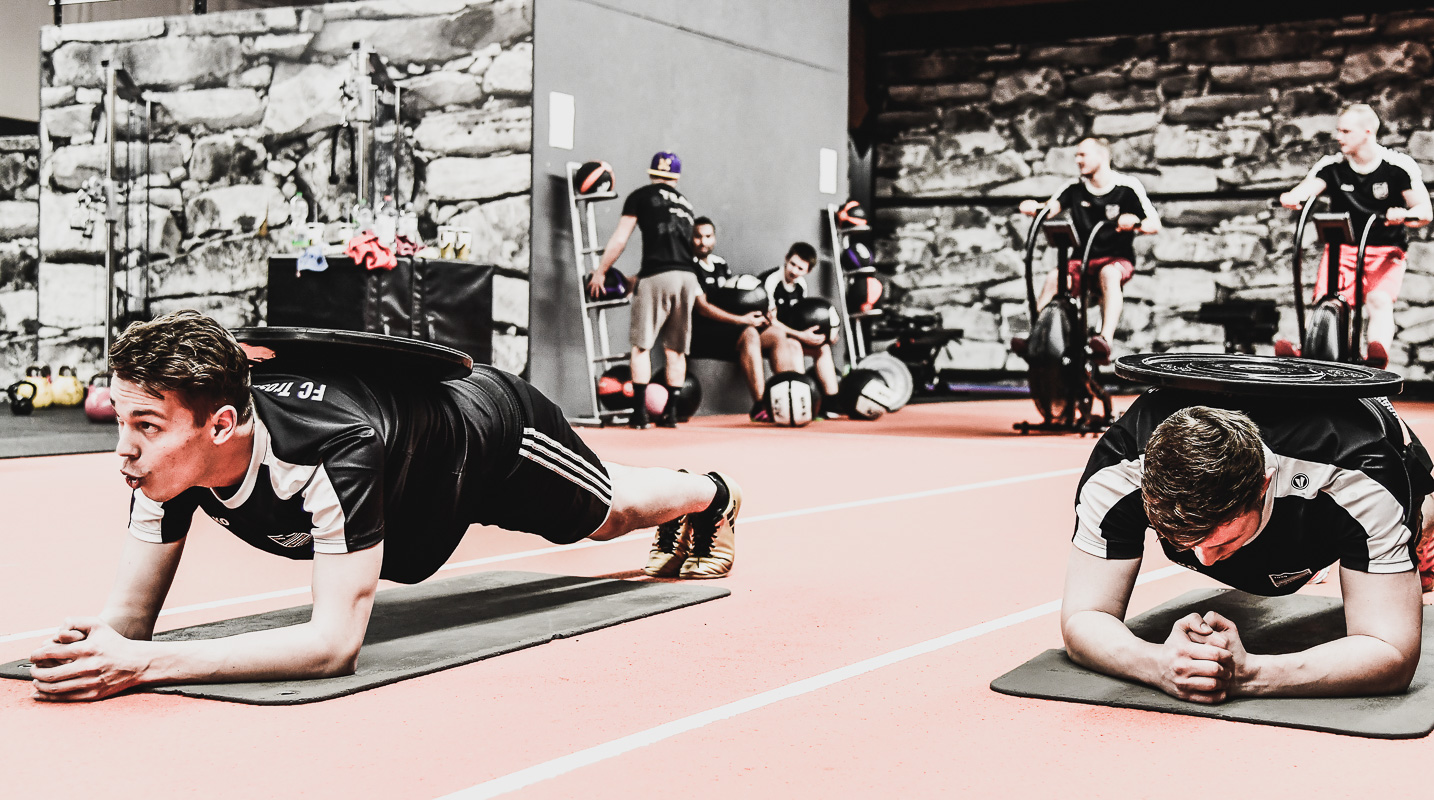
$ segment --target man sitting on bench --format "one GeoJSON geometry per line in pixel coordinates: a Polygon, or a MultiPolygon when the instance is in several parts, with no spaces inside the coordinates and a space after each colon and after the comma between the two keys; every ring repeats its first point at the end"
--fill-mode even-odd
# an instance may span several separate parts
{"type": "Polygon", "coordinates": [[[1422,620],[1420,573],[1428,590],[1432,574],[1428,535],[1420,536],[1434,483],[1428,452],[1384,399],[1311,404],[1262,401],[1221,408],[1192,404],[1216,402],[1211,397],[1161,389],[1143,395],[1097,444],[1080,483],[1062,610],[1062,633],[1070,658],[1087,669],[1148,684],[1180,699],[1213,704],[1234,696],[1346,696],[1405,692],[1419,662],[1422,620]],[[1298,653],[1270,655],[1247,653],[1235,625],[1218,613],[1192,614],[1178,621],[1163,644],[1138,640],[1122,622],[1140,570],[1146,527],[1153,528],[1168,559],[1245,592],[1267,596],[1291,594],[1338,560],[1348,636],[1298,653]]]}

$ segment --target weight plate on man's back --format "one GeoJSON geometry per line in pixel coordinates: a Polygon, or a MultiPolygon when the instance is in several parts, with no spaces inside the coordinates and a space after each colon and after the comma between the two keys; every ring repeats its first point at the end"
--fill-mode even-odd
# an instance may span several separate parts
{"type": "Polygon", "coordinates": [[[1177,354],[1141,354],[1122,357],[1115,362],[1115,373],[1123,378],[1156,386],[1231,395],[1320,399],[1342,399],[1386,396],[1400,393],[1403,378],[1396,373],[1359,365],[1300,358],[1281,358],[1272,356],[1181,353],[1177,354]]]}

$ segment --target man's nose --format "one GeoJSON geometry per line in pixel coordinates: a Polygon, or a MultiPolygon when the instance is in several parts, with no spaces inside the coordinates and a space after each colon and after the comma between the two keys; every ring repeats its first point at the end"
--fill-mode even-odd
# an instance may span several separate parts
{"type": "Polygon", "coordinates": [[[119,438],[116,446],[115,453],[119,456],[125,458],[135,458],[139,455],[136,438],[128,432],[124,425],[119,428],[119,438]]]}

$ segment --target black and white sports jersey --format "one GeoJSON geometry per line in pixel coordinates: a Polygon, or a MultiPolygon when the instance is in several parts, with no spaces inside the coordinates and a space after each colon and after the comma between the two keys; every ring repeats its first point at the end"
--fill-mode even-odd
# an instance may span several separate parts
{"type": "Polygon", "coordinates": [[[1275,470],[1265,500],[1258,534],[1233,554],[1211,566],[1202,565],[1191,550],[1179,551],[1162,539],[1158,540],[1170,560],[1243,591],[1267,596],[1293,593],[1322,569],[1339,560],[1345,568],[1370,573],[1393,573],[1413,570],[1417,534],[1411,531],[1422,497],[1434,488],[1422,446],[1405,449],[1397,416],[1387,400],[1232,403],[1209,395],[1194,395],[1172,390],[1153,390],[1140,397],[1123,417],[1103,435],[1091,456],[1077,492],[1074,545],[1088,554],[1107,559],[1141,558],[1148,524],[1141,493],[1143,451],[1154,428],[1176,411],[1197,404],[1242,410],[1257,424],[1266,447],[1266,466],[1275,470]]]}
{"type": "Polygon", "coordinates": [[[221,489],[194,487],[160,504],[136,488],[131,501],[130,530],[138,539],[157,543],[178,541],[187,535],[194,511],[201,510],[248,544],[293,559],[358,551],[385,542],[384,577],[404,581],[422,579],[411,570],[441,565],[446,552],[427,557],[436,540],[458,537],[470,524],[462,511],[482,505],[484,489],[514,471],[520,455],[518,402],[503,382],[486,373],[498,371],[479,366],[471,379],[440,384],[364,381],[343,374],[262,375],[254,388],[254,444],[247,472],[238,486],[221,489]]]}
{"type": "Polygon", "coordinates": [[[632,192],[623,203],[622,215],[635,217],[642,237],[642,258],[639,276],[645,277],[673,270],[690,269],[694,258],[692,238],[694,217],[692,205],[676,188],[662,183],[651,183],[632,192]]]}
{"type": "Polygon", "coordinates": [[[1079,259],[1089,235],[1098,223],[1105,222],[1091,248],[1091,258],[1123,258],[1134,262],[1134,231],[1118,232],[1116,226],[1118,217],[1129,212],[1144,220],[1160,221],[1158,215],[1139,180],[1126,175],[1115,173],[1113,186],[1098,194],[1084,178],[1078,178],[1065,186],[1052,197],[1068,215],[1080,239],[1082,248],[1070,254],[1070,258],[1079,259]]]}
{"type": "MultiPolygon", "coordinates": [[[[1356,244],[1369,218],[1374,214],[1383,219],[1390,207],[1407,207],[1403,193],[1423,180],[1420,166],[1409,156],[1381,147],[1379,161],[1369,172],[1360,173],[1342,153],[1322,158],[1310,172],[1309,178],[1318,178],[1326,184],[1325,192],[1330,198],[1330,210],[1334,213],[1349,213],[1356,244]]],[[[1392,226],[1376,221],[1370,233],[1368,244],[1406,248],[1408,243],[1406,228],[1402,225],[1392,226]]]]}
{"type": "Polygon", "coordinates": [[[779,267],[760,275],[769,298],[769,309],[774,312],[777,319],[789,327],[794,327],[794,323],[791,319],[791,314],[797,304],[806,297],[807,289],[805,278],[799,278],[792,284],[787,284],[784,279],[784,269],[779,267]]]}
{"type": "Polygon", "coordinates": [[[693,270],[698,279],[701,290],[705,295],[721,285],[722,280],[731,277],[731,269],[726,260],[714,254],[705,259],[694,259],[693,270]]]}

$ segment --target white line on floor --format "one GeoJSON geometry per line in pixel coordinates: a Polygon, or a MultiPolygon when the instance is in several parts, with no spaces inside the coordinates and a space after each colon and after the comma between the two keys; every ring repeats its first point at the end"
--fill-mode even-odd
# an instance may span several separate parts
{"type": "MultiPolygon", "coordinates": [[[[1054,613],[1060,609],[1059,600],[1053,601],[842,667],[740,700],[682,718],[599,745],[526,768],[444,796],[439,800],[478,800],[500,796],[708,725],[796,697],[999,630],[1054,613]]],[[[1140,585],[1185,572],[1183,567],[1171,566],[1141,575],[1136,582],[1140,585]]]]}
{"type": "MultiPolygon", "coordinates": [[[[888,503],[919,499],[1080,474],[1084,468],[1070,468],[927,490],[767,514],[741,517],[739,522],[744,526],[767,521],[888,503]]],[[[448,571],[539,556],[625,543],[646,542],[644,538],[630,535],[606,541],[584,540],[574,544],[546,547],[445,564],[439,571],[448,571]]],[[[166,609],[160,612],[161,617],[264,600],[306,594],[311,588],[306,586],[227,599],[204,602],[166,609]]],[[[48,628],[0,636],[1,643],[51,636],[58,628],[48,628]]]]}

